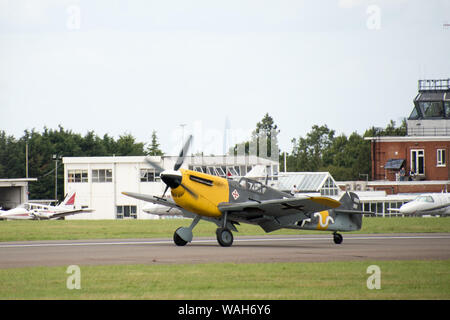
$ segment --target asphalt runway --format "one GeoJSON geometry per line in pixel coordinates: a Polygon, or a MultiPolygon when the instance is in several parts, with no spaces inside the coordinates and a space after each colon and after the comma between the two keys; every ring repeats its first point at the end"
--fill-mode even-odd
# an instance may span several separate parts
{"type": "Polygon", "coordinates": [[[308,262],[348,261],[355,260],[405,260],[450,259],[450,234],[441,233],[419,234],[385,234],[347,235],[343,232],[344,240],[340,245],[333,244],[332,234],[284,236],[241,236],[235,235],[234,246],[225,248],[219,246],[215,238],[194,238],[193,242],[183,247],[174,246],[172,239],[85,240],[67,241],[50,241],[4,242],[0,243],[0,268],[9,268],[35,266],[101,265],[138,264],[169,264],[226,262],[233,263],[308,262]]]}

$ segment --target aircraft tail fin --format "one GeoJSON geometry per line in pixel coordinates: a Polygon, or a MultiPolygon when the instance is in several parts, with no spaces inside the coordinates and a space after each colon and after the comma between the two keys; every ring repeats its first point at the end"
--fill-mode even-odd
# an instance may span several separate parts
{"type": "Polygon", "coordinates": [[[311,218],[305,219],[298,223],[301,229],[314,230],[343,231],[353,231],[360,230],[362,225],[362,214],[366,212],[361,211],[361,204],[357,195],[351,192],[345,192],[339,200],[341,206],[319,212],[315,212],[311,218]]]}
{"type": "Polygon", "coordinates": [[[63,201],[59,206],[66,207],[73,207],[75,206],[75,202],[76,192],[72,192],[68,194],[67,195],[63,201]]]}
{"type": "Polygon", "coordinates": [[[341,202],[341,206],[333,210],[336,217],[336,223],[340,216],[350,223],[355,230],[360,230],[362,226],[362,215],[367,212],[362,211],[362,207],[359,198],[355,193],[351,192],[345,192],[339,201],[341,202]]]}

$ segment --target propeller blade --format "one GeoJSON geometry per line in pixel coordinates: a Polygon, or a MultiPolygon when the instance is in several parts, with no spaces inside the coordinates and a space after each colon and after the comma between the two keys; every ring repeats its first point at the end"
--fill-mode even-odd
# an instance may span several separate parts
{"type": "Polygon", "coordinates": [[[190,135],[184,145],[178,157],[173,170],[177,171],[182,165],[184,161],[186,155],[187,155],[190,144],[192,139],[192,135],[190,135]]]}
{"type": "Polygon", "coordinates": [[[180,186],[181,186],[192,196],[197,199],[198,197],[198,195],[194,192],[188,188],[188,187],[181,183],[180,186]]]}
{"type": "Polygon", "coordinates": [[[166,193],[169,188],[169,187],[167,184],[166,187],[161,198],[165,198],[164,197],[166,193]]]}
{"type": "Polygon", "coordinates": [[[147,156],[144,160],[151,166],[155,169],[156,172],[160,173],[164,171],[165,169],[163,168],[158,164],[152,161],[151,161],[147,156]]]}

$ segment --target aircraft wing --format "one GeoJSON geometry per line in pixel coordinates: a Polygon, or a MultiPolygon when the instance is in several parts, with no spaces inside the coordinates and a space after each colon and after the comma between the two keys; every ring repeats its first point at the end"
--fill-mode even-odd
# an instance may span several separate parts
{"type": "Polygon", "coordinates": [[[49,216],[49,219],[52,219],[64,217],[70,215],[81,213],[93,212],[95,210],[86,208],[84,209],[71,210],[55,213],[49,216]]]}
{"type": "Polygon", "coordinates": [[[258,212],[265,215],[275,217],[295,213],[300,211],[305,214],[309,213],[318,212],[339,207],[341,204],[340,202],[326,197],[317,197],[301,196],[303,197],[257,201],[248,201],[240,203],[221,203],[218,207],[221,212],[232,212],[236,214],[242,214],[258,212]]]}
{"type": "Polygon", "coordinates": [[[137,193],[127,192],[123,192],[121,193],[125,195],[131,197],[148,202],[149,202],[166,206],[173,208],[175,208],[182,209],[172,200],[171,200],[150,195],[137,193]]]}
{"type": "Polygon", "coordinates": [[[172,200],[145,194],[136,193],[130,192],[122,192],[124,195],[138,199],[144,201],[152,203],[166,206],[170,208],[176,208],[180,210],[183,216],[190,218],[193,218],[197,215],[179,206],[172,200]]]}
{"type": "Polygon", "coordinates": [[[231,219],[242,220],[259,225],[264,231],[269,232],[282,228],[284,225],[292,223],[299,219],[304,218],[311,213],[318,212],[339,207],[341,204],[340,202],[326,197],[315,197],[304,196],[300,197],[270,200],[256,201],[248,201],[240,203],[221,203],[218,207],[223,213],[228,212],[231,219]]]}

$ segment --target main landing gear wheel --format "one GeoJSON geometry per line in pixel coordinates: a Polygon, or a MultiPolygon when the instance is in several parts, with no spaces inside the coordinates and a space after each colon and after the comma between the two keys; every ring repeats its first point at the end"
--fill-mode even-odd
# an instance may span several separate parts
{"type": "Polygon", "coordinates": [[[178,229],[180,229],[179,227],[174,233],[173,239],[175,244],[178,246],[185,246],[187,243],[187,241],[183,240],[177,233],[178,229]]]}
{"type": "Polygon", "coordinates": [[[341,244],[343,240],[343,236],[342,235],[338,233],[334,233],[333,235],[333,239],[335,244],[341,244]]]}
{"type": "Polygon", "coordinates": [[[218,243],[223,247],[228,247],[232,245],[233,241],[233,235],[231,231],[225,228],[218,228],[216,231],[217,239],[218,243]]]}

